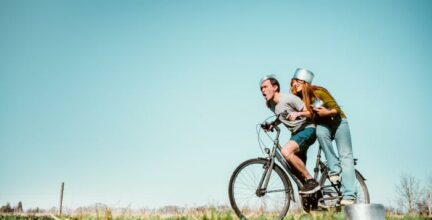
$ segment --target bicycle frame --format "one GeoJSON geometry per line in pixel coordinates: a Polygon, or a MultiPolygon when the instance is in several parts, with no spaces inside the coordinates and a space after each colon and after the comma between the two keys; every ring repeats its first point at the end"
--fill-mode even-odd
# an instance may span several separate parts
{"type": "MultiPolygon", "coordinates": [[[[264,192],[269,192],[271,191],[266,191],[270,178],[272,170],[275,165],[275,158],[279,162],[283,169],[295,183],[299,189],[303,188],[303,184],[301,180],[295,175],[293,169],[285,159],[281,153],[282,147],[279,143],[279,138],[281,130],[278,126],[274,127],[276,131],[276,136],[274,140],[273,146],[271,151],[266,147],[266,153],[270,155],[268,158],[270,162],[267,168],[267,172],[262,176],[260,182],[258,186],[257,195],[263,195],[264,192]]],[[[320,171],[323,174],[327,172],[327,167],[321,160],[321,155],[322,149],[320,145],[319,147],[316,162],[314,169],[314,179],[318,181],[318,175],[320,171]]],[[[340,194],[338,187],[337,188],[332,182],[330,187],[336,190],[337,193],[340,194]]],[[[291,198],[295,203],[295,199],[293,189],[291,189],[291,198]]]]}
{"type": "MultiPolygon", "coordinates": [[[[280,144],[279,145],[280,128],[276,126],[274,129],[275,129],[277,133],[275,138],[273,142],[274,142],[272,149],[269,153],[269,148],[266,148],[266,151],[269,155],[268,159],[270,160],[270,163],[266,173],[263,175],[258,186],[258,190],[257,194],[261,194],[262,192],[266,192],[267,187],[271,174],[272,170],[275,165],[275,157],[277,161],[278,160],[283,169],[291,178],[296,184],[299,188],[303,188],[303,184],[297,176],[293,174],[293,169],[287,162],[283,156],[281,152],[282,148],[280,144]]],[[[295,203],[295,199],[292,187],[291,189],[291,198],[295,203]]]]}

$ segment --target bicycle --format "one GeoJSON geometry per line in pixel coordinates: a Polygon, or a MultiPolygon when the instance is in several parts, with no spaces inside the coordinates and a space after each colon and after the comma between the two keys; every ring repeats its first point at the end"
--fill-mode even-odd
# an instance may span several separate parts
{"type": "MultiPolygon", "coordinates": [[[[281,152],[281,146],[279,142],[280,128],[276,125],[277,117],[276,120],[270,123],[274,127],[270,130],[263,129],[266,123],[260,124],[265,133],[276,131],[272,149],[266,148],[264,150],[266,157],[260,157],[247,160],[240,164],[233,172],[229,182],[229,198],[231,206],[236,214],[241,219],[248,219],[254,217],[264,216],[267,218],[283,219],[288,212],[291,200],[295,203],[294,190],[290,178],[292,179],[299,189],[303,188],[304,181],[284,158],[281,152]]],[[[328,174],[328,167],[321,159],[321,145],[318,150],[314,172],[314,179],[320,182],[321,189],[313,194],[298,194],[303,208],[307,213],[313,210],[328,210],[334,208],[340,211],[340,206],[339,202],[342,197],[340,187],[340,183],[334,185],[330,180],[328,174]]],[[[356,178],[357,196],[356,203],[369,203],[369,193],[363,175],[357,170],[355,170],[356,178]]],[[[357,160],[355,158],[355,165],[357,160]]]]}

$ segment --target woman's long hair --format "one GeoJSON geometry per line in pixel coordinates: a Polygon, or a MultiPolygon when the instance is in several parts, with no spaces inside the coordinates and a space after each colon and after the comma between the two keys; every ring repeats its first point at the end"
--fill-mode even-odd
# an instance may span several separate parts
{"type": "Polygon", "coordinates": [[[314,90],[319,89],[321,89],[327,92],[329,92],[324,88],[319,86],[313,85],[309,84],[311,83],[304,82],[303,85],[302,90],[299,92],[298,93],[294,87],[293,86],[294,80],[295,79],[291,80],[291,85],[290,87],[291,93],[301,98],[303,101],[307,110],[311,113],[313,119],[315,114],[311,106],[313,102],[317,97],[314,92],[314,90]]]}

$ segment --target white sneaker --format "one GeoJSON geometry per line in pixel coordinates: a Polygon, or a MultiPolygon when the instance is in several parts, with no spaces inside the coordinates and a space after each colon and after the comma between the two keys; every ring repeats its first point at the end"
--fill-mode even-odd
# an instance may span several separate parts
{"type": "Polygon", "coordinates": [[[334,184],[338,184],[340,181],[340,176],[338,175],[333,175],[329,177],[330,181],[334,184]]]}
{"type": "Polygon", "coordinates": [[[355,200],[347,199],[343,199],[340,201],[340,205],[342,206],[353,205],[355,202],[355,200]]]}

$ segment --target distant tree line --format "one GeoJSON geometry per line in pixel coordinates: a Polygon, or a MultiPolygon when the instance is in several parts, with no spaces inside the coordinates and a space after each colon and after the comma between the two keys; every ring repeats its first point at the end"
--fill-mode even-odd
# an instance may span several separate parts
{"type": "Polygon", "coordinates": [[[419,215],[432,217],[432,175],[427,179],[423,185],[421,181],[414,176],[410,174],[403,174],[400,178],[399,182],[395,187],[397,208],[392,211],[399,214],[406,213],[413,215],[419,215]]]}
{"type": "Polygon", "coordinates": [[[21,213],[23,212],[23,208],[21,200],[15,207],[11,207],[10,203],[8,203],[5,205],[0,207],[0,213],[21,213]]]}

